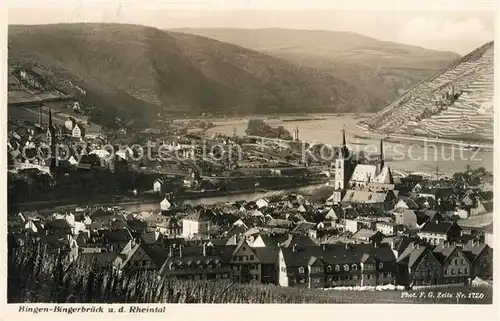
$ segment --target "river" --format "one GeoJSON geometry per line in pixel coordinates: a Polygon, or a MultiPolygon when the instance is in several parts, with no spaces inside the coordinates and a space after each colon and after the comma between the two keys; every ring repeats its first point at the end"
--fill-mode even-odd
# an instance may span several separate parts
{"type": "MultiPolygon", "coordinates": [[[[324,184],[316,184],[297,188],[284,190],[278,190],[255,193],[246,193],[223,196],[209,197],[184,200],[183,203],[190,204],[194,206],[199,205],[207,205],[240,201],[255,201],[262,198],[268,198],[274,196],[283,195],[283,194],[293,192],[305,194],[310,194],[315,190],[326,185],[324,184]]],[[[115,206],[121,206],[124,210],[132,212],[155,212],[160,210],[160,206],[159,202],[147,202],[149,203],[133,204],[115,204],[115,206]]]]}
{"type": "MultiPolygon", "coordinates": [[[[439,172],[450,175],[458,171],[464,171],[468,165],[472,168],[484,167],[487,171],[493,171],[493,149],[481,149],[477,152],[468,150],[461,147],[443,143],[436,143],[431,141],[423,142],[401,138],[401,143],[384,142],[384,151],[386,162],[392,169],[419,172],[436,173],[436,166],[439,172]],[[425,144],[425,148],[421,146],[425,144]]],[[[306,141],[334,145],[339,145],[341,141],[341,130],[345,129],[348,148],[357,151],[364,151],[370,155],[379,151],[380,137],[368,134],[356,125],[360,120],[349,114],[342,115],[321,115],[322,119],[314,120],[288,121],[284,122],[280,119],[267,119],[266,123],[272,126],[282,126],[291,132],[298,127],[299,131],[299,138],[306,141]],[[366,140],[357,138],[353,135],[370,137],[366,140]]],[[[216,126],[207,130],[207,134],[219,133],[231,135],[235,132],[239,135],[245,135],[248,119],[228,119],[213,122],[216,126]]]]}

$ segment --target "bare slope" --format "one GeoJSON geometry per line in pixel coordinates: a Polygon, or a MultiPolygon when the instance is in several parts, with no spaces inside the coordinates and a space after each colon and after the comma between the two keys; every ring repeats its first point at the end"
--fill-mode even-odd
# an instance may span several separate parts
{"type": "Polygon", "coordinates": [[[107,115],[152,118],[159,112],[163,114],[199,114],[205,112],[224,114],[254,114],[320,111],[373,110],[380,107],[381,101],[354,86],[327,73],[296,65],[281,59],[233,45],[193,35],[162,31],[154,28],[132,25],[110,24],[58,24],[38,26],[9,26],[9,64],[20,64],[34,61],[54,75],[52,81],[70,93],[78,94],[73,85],[77,84],[86,91],[82,98],[102,109],[107,115]]]}
{"type": "Polygon", "coordinates": [[[454,60],[460,57],[455,53],[430,50],[418,47],[383,41],[349,32],[280,29],[276,28],[251,30],[245,29],[211,28],[199,29],[184,28],[174,30],[207,37],[255,50],[288,60],[297,64],[317,68],[367,91],[372,95],[389,103],[398,97],[404,90],[421,81],[431,76],[454,60]]]}
{"type": "Polygon", "coordinates": [[[453,63],[443,71],[427,81],[421,83],[371,118],[362,124],[374,130],[392,133],[413,134],[436,137],[471,140],[493,140],[493,134],[494,61],[494,42],[490,42],[453,63]]]}

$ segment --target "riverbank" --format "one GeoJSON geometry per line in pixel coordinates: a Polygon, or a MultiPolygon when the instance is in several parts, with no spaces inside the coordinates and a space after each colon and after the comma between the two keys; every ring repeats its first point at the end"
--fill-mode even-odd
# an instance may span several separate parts
{"type": "MultiPolygon", "coordinates": [[[[62,211],[80,207],[113,207],[115,206],[140,209],[143,208],[159,209],[159,204],[163,197],[158,194],[155,196],[136,198],[126,201],[114,199],[108,196],[98,197],[91,200],[87,199],[69,199],[45,201],[12,204],[13,211],[26,211],[35,210],[41,212],[62,211]]],[[[328,181],[318,181],[310,183],[298,183],[293,186],[282,188],[277,187],[274,189],[261,189],[257,188],[234,191],[222,191],[187,193],[180,195],[177,200],[194,205],[207,204],[211,204],[241,200],[253,201],[258,199],[291,192],[298,192],[307,194],[324,185],[328,181]]]]}
{"type": "Polygon", "coordinates": [[[417,136],[419,135],[410,136],[398,134],[389,134],[376,131],[368,129],[367,127],[360,124],[356,124],[356,127],[364,133],[372,136],[383,137],[391,136],[391,139],[396,139],[407,140],[432,143],[436,143],[444,145],[451,145],[463,147],[476,147],[484,149],[493,149],[494,144],[487,144],[483,142],[479,143],[466,143],[460,140],[447,139],[426,137],[427,136],[417,136]]]}

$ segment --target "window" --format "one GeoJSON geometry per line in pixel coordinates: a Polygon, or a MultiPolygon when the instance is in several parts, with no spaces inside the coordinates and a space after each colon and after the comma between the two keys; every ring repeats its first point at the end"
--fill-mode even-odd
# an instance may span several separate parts
{"type": "Polygon", "coordinates": [[[368,273],[367,278],[369,281],[372,277],[372,275],[370,274],[369,275],[368,273]]]}
{"type": "Polygon", "coordinates": [[[331,282],[333,278],[332,277],[328,277],[327,280],[329,282],[331,282]]]}
{"type": "Polygon", "coordinates": [[[302,274],[304,273],[304,267],[299,267],[298,270],[299,273],[302,274]]]}
{"type": "Polygon", "coordinates": [[[314,278],[314,283],[318,284],[319,282],[320,284],[320,279],[318,278],[314,278]]]}
{"type": "Polygon", "coordinates": [[[386,272],[384,272],[383,275],[384,278],[387,278],[388,277],[388,273],[386,272]]]}
{"type": "Polygon", "coordinates": [[[238,261],[243,261],[243,257],[242,256],[238,256],[238,261]]]}
{"type": "Polygon", "coordinates": [[[339,276],[334,276],[333,279],[334,281],[338,281],[339,280],[339,276]]]}
{"type": "Polygon", "coordinates": [[[455,270],[453,269],[451,269],[451,275],[455,275],[455,270]]]}
{"type": "Polygon", "coordinates": [[[368,196],[368,200],[371,200],[372,199],[372,195],[371,194],[368,196]]]}
{"type": "Polygon", "coordinates": [[[379,269],[382,269],[383,268],[383,264],[381,261],[379,264],[379,269]]]}
{"type": "Polygon", "coordinates": [[[381,273],[379,273],[378,276],[379,279],[383,278],[383,274],[381,273]]]}
{"type": "Polygon", "coordinates": [[[305,279],[306,278],[303,277],[299,278],[299,283],[303,283],[301,284],[305,283],[305,279]]]}
{"type": "Polygon", "coordinates": [[[461,264],[464,264],[464,259],[461,259],[461,264]]]}
{"type": "Polygon", "coordinates": [[[468,269],[466,268],[464,268],[464,274],[468,274],[468,269]]]}
{"type": "Polygon", "coordinates": [[[353,280],[357,280],[358,279],[358,275],[356,274],[355,273],[352,277],[353,280]]]}
{"type": "Polygon", "coordinates": [[[457,273],[460,274],[462,273],[462,270],[459,268],[457,273]]]}
{"type": "Polygon", "coordinates": [[[254,260],[254,255],[250,255],[250,260],[254,260]]]}
{"type": "Polygon", "coordinates": [[[221,268],[221,264],[219,263],[217,263],[217,268],[221,268]]]}
{"type": "Polygon", "coordinates": [[[444,275],[448,275],[448,270],[444,270],[444,275]]]}
{"type": "Polygon", "coordinates": [[[340,271],[340,266],[338,265],[335,266],[335,271],[338,272],[340,271]]]}
{"type": "Polygon", "coordinates": [[[357,265],[356,264],[352,264],[351,268],[353,272],[354,271],[357,271],[357,265]]]}
{"type": "Polygon", "coordinates": [[[346,263],[343,267],[344,271],[349,271],[349,265],[347,264],[346,263]]]}
{"type": "Polygon", "coordinates": [[[333,271],[332,270],[332,266],[328,265],[326,270],[329,272],[333,271]]]}
{"type": "Polygon", "coordinates": [[[455,259],[454,261],[455,263],[453,264],[458,265],[459,264],[458,261],[459,263],[458,259],[455,259]]]}

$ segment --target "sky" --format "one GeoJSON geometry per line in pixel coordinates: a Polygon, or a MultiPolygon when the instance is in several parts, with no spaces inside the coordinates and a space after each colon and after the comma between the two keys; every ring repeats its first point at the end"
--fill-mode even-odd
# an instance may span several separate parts
{"type": "Polygon", "coordinates": [[[94,22],[127,23],[145,25],[165,29],[185,27],[199,28],[203,27],[244,28],[256,29],[265,28],[280,28],[314,30],[350,31],[382,40],[391,41],[438,50],[453,51],[460,54],[466,54],[494,38],[496,1],[476,0],[404,0],[373,0],[369,1],[359,0],[342,1],[336,0],[325,1],[319,0],[290,0],[286,1],[234,0],[230,2],[222,0],[190,0],[178,1],[174,0],[122,1],[69,1],[11,1],[8,5],[8,24],[32,24],[94,22]]]}

